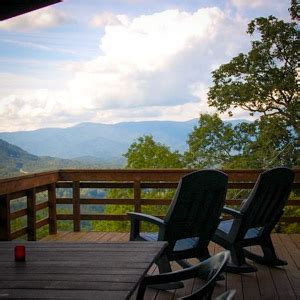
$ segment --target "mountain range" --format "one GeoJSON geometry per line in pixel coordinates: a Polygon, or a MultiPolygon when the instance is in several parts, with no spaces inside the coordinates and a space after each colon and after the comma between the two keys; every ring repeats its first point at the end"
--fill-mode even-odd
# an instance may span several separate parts
{"type": "Polygon", "coordinates": [[[186,141],[193,128],[197,123],[197,118],[186,122],[162,121],[132,122],[126,122],[114,124],[88,123],[82,123],[72,127],[64,128],[47,128],[30,131],[6,132],[0,133],[0,138],[34,155],[57,157],[67,159],[76,159],[82,161],[94,161],[95,159],[104,162],[110,162],[121,163],[125,161],[121,157],[127,150],[131,143],[137,138],[143,135],[151,134],[154,138],[154,140],[168,145],[173,150],[178,150],[182,152],[187,148],[186,141]]]}
{"type": "MultiPolygon", "coordinates": [[[[129,146],[139,137],[145,135],[152,135],[155,141],[162,143],[168,146],[173,150],[177,150],[183,153],[187,148],[187,140],[189,135],[197,124],[198,120],[194,119],[185,122],[165,121],[126,122],[114,124],[88,123],[83,123],[67,128],[47,128],[30,131],[4,132],[0,132],[0,176],[5,176],[18,175],[23,173],[62,168],[89,168],[122,167],[127,163],[122,155],[127,151],[129,146]]],[[[236,120],[229,123],[233,125],[246,120],[236,120]]]]}

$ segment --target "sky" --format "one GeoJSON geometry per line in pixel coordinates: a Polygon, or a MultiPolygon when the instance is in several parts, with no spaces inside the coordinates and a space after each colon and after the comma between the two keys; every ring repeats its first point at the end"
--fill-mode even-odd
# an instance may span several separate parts
{"type": "MultiPolygon", "coordinates": [[[[132,121],[163,120],[184,121],[199,117],[199,113],[215,113],[215,108],[207,106],[207,93],[212,83],[211,72],[241,52],[246,53],[250,48],[252,38],[246,32],[249,21],[256,17],[273,15],[290,22],[289,12],[290,0],[191,0],[187,1],[173,0],[64,0],[63,2],[42,9],[0,22],[0,131],[11,131],[30,130],[49,127],[69,127],[83,122],[114,123],[132,121]]],[[[237,108],[233,118],[249,119],[249,114],[237,108]]],[[[225,120],[229,118],[226,113],[220,116],[225,120]]]]}

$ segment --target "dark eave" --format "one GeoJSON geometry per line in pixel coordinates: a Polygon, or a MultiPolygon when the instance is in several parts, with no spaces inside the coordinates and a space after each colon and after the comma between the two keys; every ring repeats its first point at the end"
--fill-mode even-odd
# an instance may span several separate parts
{"type": "Polygon", "coordinates": [[[39,9],[59,2],[62,2],[62,0],[1,0],[0,7],[0,21],[2,21],[13,17],[39,9]]]}

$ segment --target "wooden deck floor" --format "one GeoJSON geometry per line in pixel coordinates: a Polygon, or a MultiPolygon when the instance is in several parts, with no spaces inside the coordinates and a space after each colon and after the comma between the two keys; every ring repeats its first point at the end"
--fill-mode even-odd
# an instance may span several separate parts
{"type": "MultiPolygon", "coordinates": [[[[289,235],[283,234],[273,234],[272,237],[278,256],[284,259],[288,262],[288,266],[277,268],[271,268],[257,264],[258,272],[240,275],[227,273],[224,281],[219,281],[214,291],[214,295],[218,295],[228,289],[236,289],[236,299],[273,299],[300,299],[300,234],[293,234],[289,235]]],[[[42,241],[83,242],[128,241],[128,233],[98,232],[59,232],[59,234],[48,236],[42,241]]],[[[183,289],[168,291],[159,291],[152,289],[147,290],[145,299],[152,300],[171,300],[183,295],[191,293],[201,282],[197,279],[186,281],[183,289]]],[[[210,249],[211,254],[219,252],[224,249],[211,242],[210,249]]],[[[157,269],[154,265],[150,273],[156,273],[157,269]]],[[[256,247],[252,247],[251,251],[260,251],[256,247]]],[[[179,267],[174,263],[172,267],[175,269],[179,267]]]]}

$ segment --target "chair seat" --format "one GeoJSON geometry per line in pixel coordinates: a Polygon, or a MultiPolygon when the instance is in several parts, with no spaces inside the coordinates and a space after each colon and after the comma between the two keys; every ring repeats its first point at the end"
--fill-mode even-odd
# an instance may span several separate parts
{"type": "MultiPolygon", "coordinates": [[[[228,235],[231,229],[234,220],[221,221],[217,229],[216,234],[217,235],[220,237],[227,238],[228,235]]],[[[247,232],[244,238],[245,239],[251,239],[256,238],[260,236],[261,232],[260,228],[250,228],[247,232]]]]}
{"type": "MultiPolygon", "coordinates": [[[[173,250],[174,251],[182,251],[191,249],[196,248],[196,247],[198,244],[199,238],[188,238],[186,239],[182,239],[177,241],[173,250]]],[[[147,241],[157,241],[158,239],[158,233],[140,233],[140,236],[147,241]]]]}

